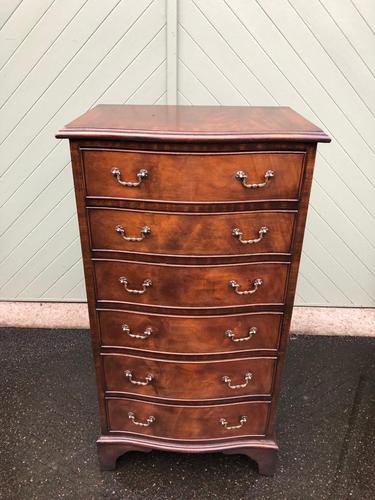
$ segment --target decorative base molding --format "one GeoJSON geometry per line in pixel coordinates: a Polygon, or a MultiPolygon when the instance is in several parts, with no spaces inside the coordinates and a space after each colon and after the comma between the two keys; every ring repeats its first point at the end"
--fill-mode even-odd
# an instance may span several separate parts
{"type": "MultiPolygon", "coordinates": [[[[298,307],[294,307],[291,330],[291,334],[330,335],[365,336],[375,337],[375,309],[365,308],[337,308],[315,307],[298,307]]],[[[0,302],[0,327],[68,329],[85,329],[89,327],[87,303],[26,302],[0,302]]]]}
{"type": "Polygon", "coordinates": [[[275,472],[278,460],[278,447],[275,441],[267,439],[261,440],[252,439],[240,440],[230,440],[207,444],[200,442],[193,444],[192,442],[164,441],[153,438],[145,438],[106,436],[101,436],[97,441],[98,454],[100,466],[102,470],[114,470],[116,467],[116,461],[122,455],[130,451],[134,451],[149,452],[155,449],[172,452],[193,453],[204,453],[221,452],[225,454],[242,454],[247,456],[258,464],[258,472],[263,475],[272,476],[275,472]]]}

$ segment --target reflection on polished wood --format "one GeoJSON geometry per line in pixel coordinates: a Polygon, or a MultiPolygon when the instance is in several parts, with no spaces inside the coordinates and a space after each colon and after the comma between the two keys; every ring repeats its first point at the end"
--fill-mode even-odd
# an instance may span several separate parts
{"type": "Polygon", "coordinates": [[[101,105],[96,107],[64,128],[56,136],[70,138],[70,143],[85,273],[101,420],[101,434],[97,444],[101,468],[114,469],[118,456],[128,451],[158,449],[177,452],[202,453],[209,452],[242,453],[257,461],[260,474],[273,474],[277,463],[276,412],[299,265],[317,142],[330,142],[326,134],[289,108],[226,107],[124,106],[101,105]]]}

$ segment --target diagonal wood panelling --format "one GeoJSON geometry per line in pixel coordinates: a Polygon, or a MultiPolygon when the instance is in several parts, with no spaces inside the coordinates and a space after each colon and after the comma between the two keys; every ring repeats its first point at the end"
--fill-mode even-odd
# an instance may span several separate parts
{"type": "Polygon", "coordinates": [[[3,65],[0,71],[1,92],[0,147],[1,162],[0,255],[0,297],[9,300],[85,300],[83,276],[67,143],[54,140],[54,133],[59,127],[98,102],[133,102],[144,103],[165,101],[165,5],[163,0],[109,0],[105,2],[94,0],[76,0],[34,1],[23,0],[13,13],[7,12],[9,18],[0,33],[5,40],[14,32],[18,36],[5,46],[0,42],[3,65]]]}
{"type": "Polygon", "coordinates": [[[327,1],[281,0],[277,2],[270,0],[188,0],[180,2],[179,23],[179,94],[179,102],[185,104],[201,104],[205,103],[230,104],[289,105],[325,129],[334,138],[330,145],[320,145],[297,292],[297,303],[313,305],[375,306],[375,149],[374,36],[374,3],[364,1],[332,0],[327,1]]]}
{"type": "Polygon", "coordinates": [[[60,126],[98,102],[173,103],[175,99],[181,104],[289,105],[327,130],[334,140],[330,145],[320,145],[297,294],[298,304],[344,306],[375,306],[375,99],[374,86],[375,64],[375,4],[367,0],[278,0],[106,0],[4,0],[0,7],[0,300],[85,300],[85,295],[68,148],[66,143],[54,140],[54,133],[60,126]],[[169,45],[175,41],[177,11],[177,46],[169,45]]]}

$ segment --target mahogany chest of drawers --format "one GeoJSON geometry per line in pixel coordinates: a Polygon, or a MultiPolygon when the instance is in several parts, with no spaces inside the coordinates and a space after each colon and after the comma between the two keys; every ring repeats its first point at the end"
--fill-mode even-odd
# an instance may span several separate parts
{"type": "Polygon", "coordinates": [[[99,458],[103,469],[114,469],[117,457],[128,451],[157,449],[182,452],[221,452],[246,454],[257,462],[261,474],[273,474],[278,450],[275,434],[277,404],[293,304],[317,142],[330,142],[326,134],[289,108],[99,105],[59,131],[57,138],[69,138],[70,142],[100,407],[101,434],[98,440],[99,458]]]}

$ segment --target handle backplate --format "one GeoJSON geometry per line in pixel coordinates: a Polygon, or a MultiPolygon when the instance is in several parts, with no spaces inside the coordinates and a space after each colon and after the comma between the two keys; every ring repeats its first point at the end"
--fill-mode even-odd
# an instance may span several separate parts
{"type": "Polygon", "coordinates": [[[141,169],[136,175],[136,176],[138,180],[135,182],[125,181],[121,179],[121,172],[119,168],[118,167],[114,167],[111,171],[112,175],[119,184],[125,187],[138,187],[141,185],[142,181],[148,177],[148,171],[145,169],[141,169]]]}
{"type": "Polygon", "coordinates": [[[260,242],[268,232],[268,227],[264,226],[259,229],[258,233],[259,237],[254,239],[250,239],[246,240],[242,238],[243,234],[241,230],[238,228],[234,228],[232,231],[232,236],[236,238],[243,244],[255,244],[260,242]]]}
{"type": "Polygon", "coordinates": [[[115,231],[126,241],[133,242],[138,242],[142,241],[148,236],[151,234],[151,228],[148,226],[143,226],[140,231],[141,235],[140,237],[134,237],[126,236],[126,230],[123,225],[118,225],[115,227],[115,231]]]}
{"type": "Polygon", "coordinates": [[[264,188],[268,183],[275,175],[275,171],[269,170],[264,174],[264,177],[265,181],[260,183],[247,183],[248,176],[246,172],[242,171],[237,171],[236,175],[235,173],[235,178],[240,181],[242,185],[246,188],[251,189],[255,189],[264,188]]]}
{"type": "Polygon", "coordinates": [[[225,418],[221,418],[219,421],[220,424],[228,430],[233,430],[241,428],[247,421],[247,417],[245,416],[241,416],[239,422],[240,422],[239,425],[229,425],[227,420],[225,418]]]}
{"type": "Polygon", "coordinates": [[[136,425],[144,427],[148,427],[157,420],[156,419],[153,415],[152,417],[152,415],[147,418],[145,422],[136,421],[135,418],[136,418],[134,413],[132,412],[128,412],[128,417],[134,425],[136,425]]]}
{"type": "Polygon", "coordinates": [[[143,334],[137,334],[131,333],[130,327],[126,324],[123,324],[122,327],[123,332],[129,336],[130,337],[135,339],[139,339],[143,340],[146,339],[151,336],[153,332],[151,327],[148,327],[145,329],[143,334]]]}
{"type": "Polygon", "coordinates": [[[126,370],[124,373],[125,376],[132,384],[140,386],[146,386],[150,384],[153,380],[154,378],[151,374],[147,374],[145,377],[144,381],[136,380],[135,381],[134,376],[131,370],[126,370]]]}
{"type": "Polygon", "coordinates": [[[257,328],[255,327],[251,327],[248,332],[247,336],[243,337],[236,337],[235,333],[231,330],[229,329],[225,332],[225,336],[231,340],[233,342],[242,342],[250,340],[257,332],[257,328]]]}
{"type": "Polygon", "coordinates": [[[132,289],[128,288],[128,279],[125,277],[119,277],[119,282],[123,285],[125,290],[129,293],[134,294],[139,294],[137,295],[144,294],[147,290],[148,288],[152,286],[152,281],[149,279],[145,279],[142,284],[142,288],[141,290],[137,289],[132,289]]]}
{"type": "Polygon", "coordinates": [[[232,385],[232,379],[228,376],[223,376],[222,379],[223,383],[227,385],[230,389],[238,389],[245,388],[253,378],[253,374],[250,372],[249,372],[245,374],[244,378],[245,382],[242,384],[232,385]]]}
{"type": "Polygon", "coordinates": [[[229,281],[229,285],[234,291],[236,293],[239,295],[246,295],[255,293],[258,289],[263,283],[263,280],[260,278],[256,278],[251,284],[252,288],[248,290],[244,290],[242,291],[241,292],[239,283],[235,280],[231,280],[229,281]]]}

